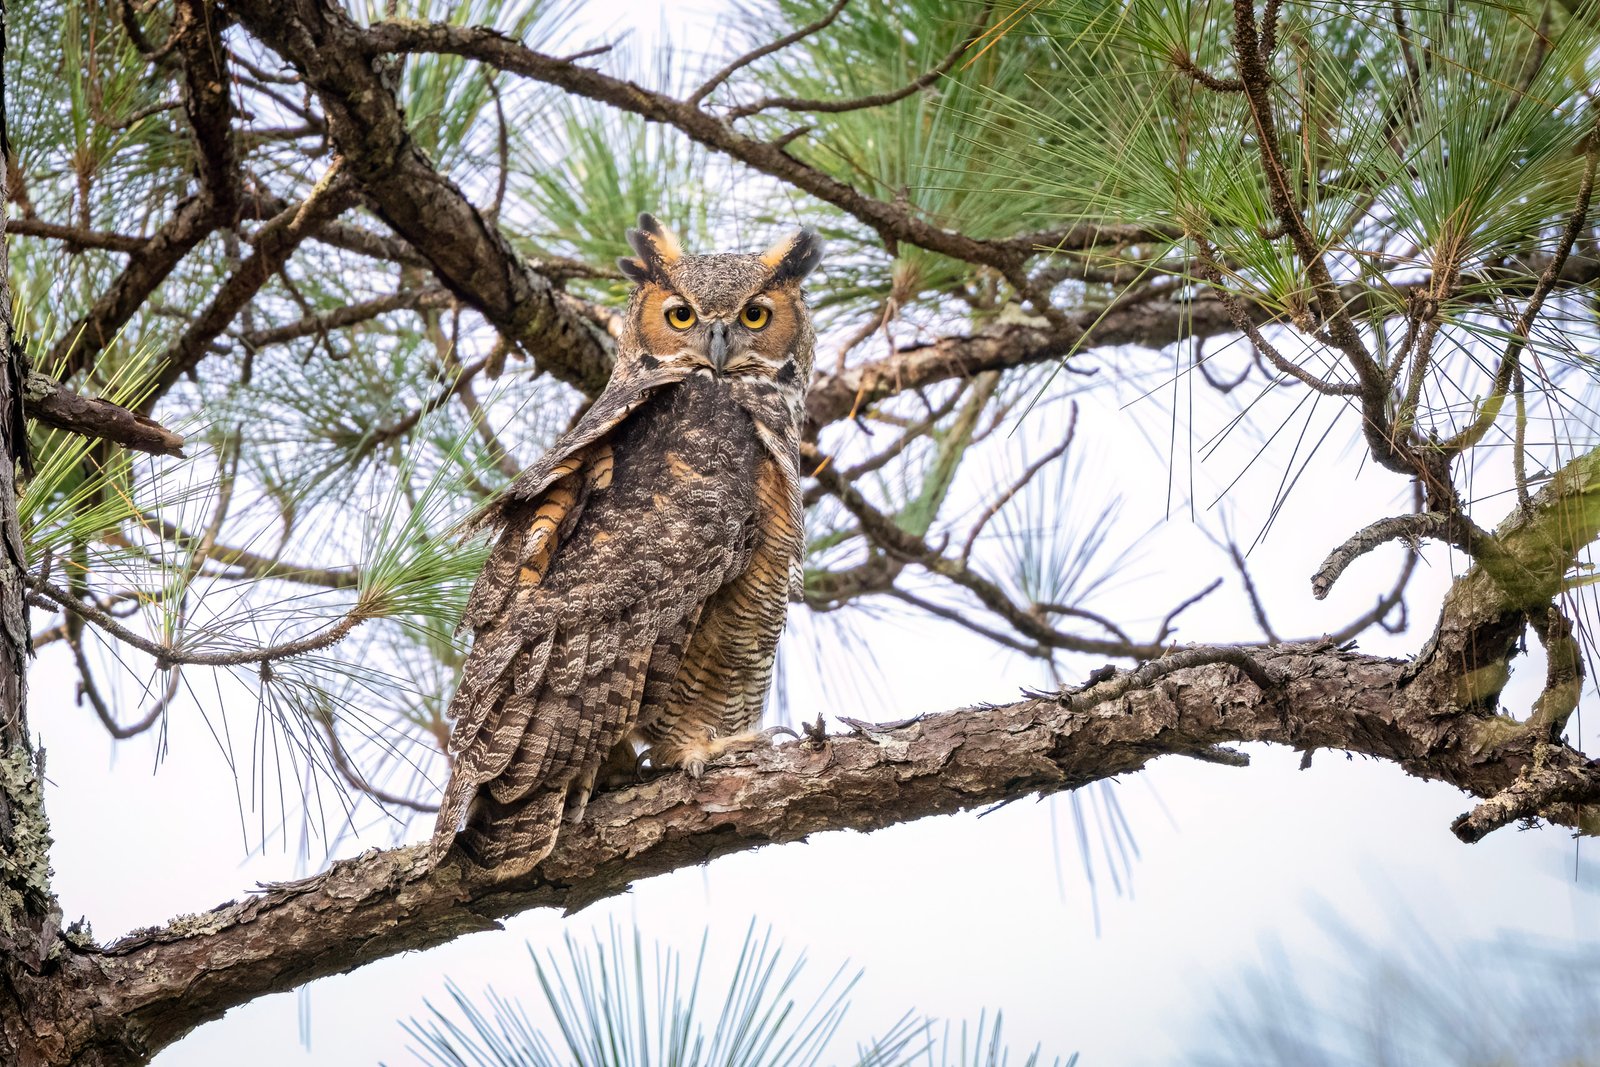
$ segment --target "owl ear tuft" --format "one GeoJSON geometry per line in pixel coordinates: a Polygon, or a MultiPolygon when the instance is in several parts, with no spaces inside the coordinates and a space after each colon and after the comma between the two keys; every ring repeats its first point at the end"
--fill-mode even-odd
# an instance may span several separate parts
{"type": "Polygon", "coordinates": [[[769,284],[777,284],[788,281],[801,281],[819,265],[823,252],[823,242],[813,229],[807,227],[777,242],[759,257],[761,262],[773,270],[773,276],[769,284]]]}
{"type": "Polygon", "coordinates": [[[638,217],[638,229],[626,230],[626,239],[638,255],[637,259],[625,257],[618,260],[618,265],[625,276],[637,283],[652,280],[665,282],[667,269],[683,257],[682,247],[676,236],[649,213],[641,213],[638,217]]]}

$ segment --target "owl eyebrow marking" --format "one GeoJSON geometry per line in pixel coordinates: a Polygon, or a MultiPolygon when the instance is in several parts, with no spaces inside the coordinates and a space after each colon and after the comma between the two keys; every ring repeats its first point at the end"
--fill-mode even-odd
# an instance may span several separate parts
{"type": "Polygon", "coordinates": [[[679,306],[687,306],[698,315],[700,311],[698,305],[681,294],[665,285],[660,285],[666,294],[663,298],[661,304],[661,310],[665,312],[679,306]]]}

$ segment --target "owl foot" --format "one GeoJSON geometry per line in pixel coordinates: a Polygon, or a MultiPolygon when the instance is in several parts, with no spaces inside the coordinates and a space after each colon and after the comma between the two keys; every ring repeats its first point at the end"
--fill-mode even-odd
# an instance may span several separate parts
{"type": "Polygon", "coordinates": [[[759,745],[771,746],[780,734],[798,739],[800,735],[788,726],[775,726],[762,731],[742,733],[726,737],[713,736],[676,743],[668,742],[659,743],[646,750],[642,758],[648,757],[653,766],[663,769],[673,767],[682,768],[693,780],[702,777],[707,766],[730,752],[752,749],[759,745]]]}

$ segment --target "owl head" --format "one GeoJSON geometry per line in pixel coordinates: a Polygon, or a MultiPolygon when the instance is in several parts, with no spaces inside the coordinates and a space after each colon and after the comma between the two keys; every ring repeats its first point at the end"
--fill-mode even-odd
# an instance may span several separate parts
{"type": "Polygon", "coordinates": [[[649,370],[665,364],[684,363],[736,381],[764,380],[802,391],[811,375],[815,334],[800,283],[820,262],[823,245],[812,229],[802,229],[759,254],[731,253],[686,256],[677,238],[651,214],[640,214],[638,229],[627,231],[627,240],[638,255],[617,261],[624,275],[636,283],[619,342],[619,373],[634,370],[630,362],[649,370]]]}

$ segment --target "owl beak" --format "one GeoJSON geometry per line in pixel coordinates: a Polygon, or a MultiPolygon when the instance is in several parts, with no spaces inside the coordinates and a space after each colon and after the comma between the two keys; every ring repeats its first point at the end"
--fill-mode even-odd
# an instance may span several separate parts
{"type": "Polygon", "coordinates": [[[710,327],[709,335],[708,354],[709,360],[715,372],[719,375],[724,371],[728,356],[728,336],[726,323],[718,322],[713,322],[710,327]]]}

